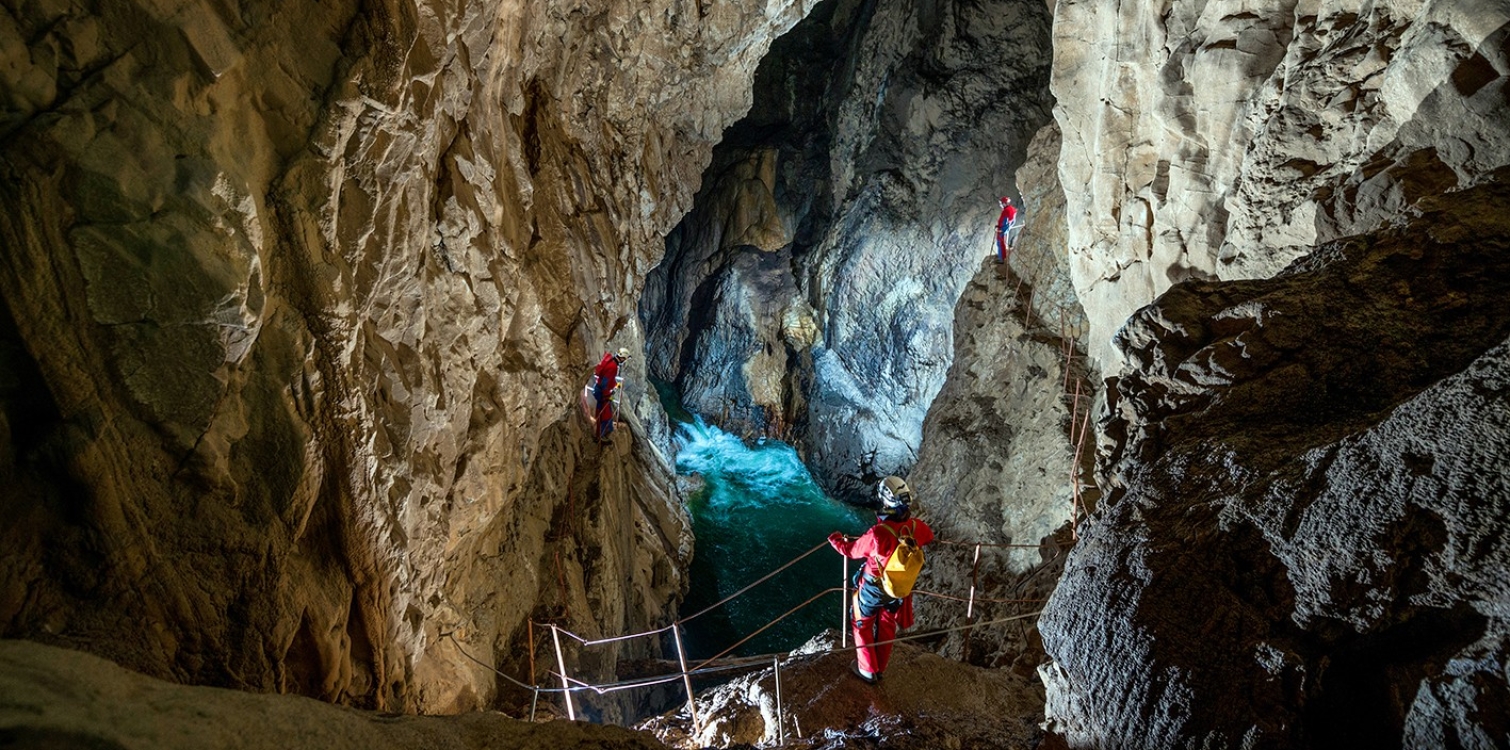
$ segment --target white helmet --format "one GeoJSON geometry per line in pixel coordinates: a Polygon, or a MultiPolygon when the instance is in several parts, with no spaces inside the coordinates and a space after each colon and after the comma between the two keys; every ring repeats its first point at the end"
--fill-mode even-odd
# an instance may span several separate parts
{"type": "Polygon", "coordinates": [[[888,513],[908,510],[913,498],[913,492],[906,482],[902,478],[892,475],[882,480],[878,486],[878,496],[883,511],[888,513]]]}
{"type": "Polygon", "coordinates": [[[616,358],[620,360],[627,360],[630,356],[630,352],[628,348],[619,348],[616,354],[616,358]]]}

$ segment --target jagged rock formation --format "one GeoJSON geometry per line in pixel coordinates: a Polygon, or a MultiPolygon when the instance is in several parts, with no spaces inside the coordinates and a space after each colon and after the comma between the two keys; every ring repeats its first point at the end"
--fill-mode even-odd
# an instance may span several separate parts
{"type": "Polygon", "coordinates": [[[1506,6],[1496,0],[1452,2],[1387,1],[1136,2],[1110,3],[1062,0],[1056,4],[1054,29],[1056,118],[1066,136],[1060,174],[1068,190],[1069,236],[1076,287],[1091,319],[1091,355],[1115,362],[1110,338],[1131,313],[1183,278],[1266,278],[1318,243],[1387,225],[1425,197],[1471,185],[1510,159],[1506,103],[1502,95],[1506,6]]]}
{"type": "Polygon", "coordinates": [[[679,594],[689,541],[662,459],[637,431],[600,455],[569,420],[588,365],[613,335],[636,344],[630,321],[643,275],[660,259],[663,235],[684,212],[716,138],[749,107],[752,71],[770,41],[809,10],[812,2],[405,3],[135,4],[46,0],[0,4],[0,247],[4,418],[0,426],[0,633],[78,645],[155,675],[396,709],[458,710],[491,702],[497,677],[462,656],[448,632],[483,660],[523,673],[526,619],[553,616],[590,635],[664,621],[679,594]]]}
{"type": "Polygon", "coordinates": [[[419,747],[441,750],[589,750],[652,750],[665,747],[647,734],[619,727],[557,721],[535,724],[514,720],[495,713],[477,712],[451,717],[413,717],[359,711],[294,696],[258,695],[212,688],[175,685],[133,673],[101,659],[78,652],[21,641],[0,641],[0,741],[9,747],[192,750],[209,747],[235,747],[250,750],[396,750],[419,747]]]}
{"type": "Polygon", "coordinates": [[[1186,281],[1137,314],[1118,338],[1132,371],[1110,385],[1102,469],[1107,496],[1097,520],[1086,527],[1040,627],[1053,664],[1044,670],[1050,720],[1074,747],[1485,747],[1504,744],[1507,726],[1510,544],[1502,530],[1510,513],[1510,314],[1502,303],[1510,289],[1510,169],[1483,186],[1418,200],[1418,214],[1397,227],[1324,245],[1273,279],[1230,283],[1186,281]]]}
{"type": "MultiPolygon", "coordinates": [[[[924,450],[910,478],[921,499],[923,511],[946,539],[1034,545],[1071,517],[1071,478],[1080,476],[1072,437],[1089,414],[1094,391],[1078,352],[1084,318],[1070,286],[1062,247],[1049,241],[1063,235],[1063,194],[1050,168],[1058,156],[1058,128],[1047,127],[1034,142],[1029,163],[1037,167],[1037,179],[1026,179],[1028,167],[1018,173],[1018,184],[1034,186],[1035,192],[1024,196],[1024,210],[1037,218],[1015,246],[1010,273],[993,260],[986,260],[962,296],[955,313],[954,362],[924,425],[924,450]]],[[[1022,566],[1036,562],[1037,555],[1024,550],[1016,556],[1022,566]]]]}
{"type": "Polygon", "coordinates": [[[980,258],[989,251],[996,195],[1014,191],[1009,174],[1020,164],[1029,139],[1046,120],[1048,14],[1039,3],[1005,0],[912,5],[832,0],[773,49],[757,79],[755,108],[721,143],[692,212],[668,238],[666,258],[647,283],[641,314],[646,323],[652,374],[677,385],[687,406],[738,434],[775,434],[801,445],[821,484],[843,497],[867,497],[879,476],[905,471],[916,459],[923,417],[944,379],[952,354],[949,320],[956,300],[980,258]]]}
{"type": "MultiPolygon", "coordinates": [[[[1023,189],[1024,230],[1014,247],[1008,270],[988,259],[962,295],[955,316],[955,355],[948,376],[924,423],[923,450],[909,479],[920,496],[919,512],[945,540],[929,551],[924,588],[964,601],[975,586],[974,611],[962,601],[924,596],[918,597],[919,628],[949,627],[995,620],[1038,610],[1056,585],[1073,534],[1068,522],[1078,502],[1080,518],[1096,502],[1091,470],[1095,442],[1087,432],[1097,377],[1086,369],[1084,350],[1085,319],[1073,292],[1065,252],[1065,199],[1056,175],[1060,143],[1057,126],[1047,126],[1036,136],[1016,180],[1023,189]],[[1071,485],[1077,479],[1085,488],[1077,499],[1071,485]],[[972,542],[984,543],[977,559],[972,542]]],[[[1031,676],[1046,659],[1031,620],[949,633],[937,652],[978,665],[1006,668],[1031,676]]]]}
{"type": "MultiPolygon", "coordinates": [[[[980,669],[950,661],[910,643],[897,644],[883,682],[873,686],[864,684],[848,672],[855,659],[851,651],[825,652],[838,647],[837,634],[831,631],[817,637],[785,659],[781,669],[782,714],[786,741],[781,747],[928,750],[953,747],[1034,748],[1042,736],[1035,710],[1042,695],[1030,679],[1004,671],[980,669]]],[[[772,746],[781,737],[777,719],[774,670],[769,667],[698,695],[699,727],[694,733],[688,710],[657,717],[641,725],[671,746],[684,748],[772,746]]]]}

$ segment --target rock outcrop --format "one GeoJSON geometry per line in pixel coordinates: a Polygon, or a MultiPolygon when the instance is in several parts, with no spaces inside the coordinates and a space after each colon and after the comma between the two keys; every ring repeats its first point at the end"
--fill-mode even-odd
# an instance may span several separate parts
{"type": "Polygon", "coordinates": [[[773,37],[791,27],[813,3],[604,0],[577,3],[277,2],[244,7],[191,1],[172,5],[42,0],[0,4],[0,294],[4,419],[0,421],[0,633],[80,646],[158,676],[404,710],[445,711],[489,704],[497,677],[458,653],[450,632],[486,663],[515,670],[526,660],[526,620],[550,617],[592,636],[666,620],[679,594],[689,542],[664,461],[637,427],[600,455],[570,420],[588,366],[612,336],[636,345],[631,320],[644,274],[660,260],[663,234],[682,216],[723,128],[747,111],[754,68],[773,37]]]}
{"type": "MultiPolygon", "coordinates": [[[[909,479],[919,496],[918,511],[943,539],[930,550],[923,588],[951,598],[919,596],[917,610],[921,629],[989,622],[1039,610],[1056,584],[1073,536],[1072,517],[1081,518],[1094,506],[1093,459],[1095,444],[1089,430],[1098,377],[1086,368],[1084,349],[1085,321],[1070,279],[1065,251],[1065,199],[1056,175],[1060,143],[1057,126],[1050,124],[1036,136],[1016,180],[1023,190],[1024,230],[1015,243],[1008,269],[988,259],[964,292],[955,313],[955,354],[945,384],[929,410],[919,459],[909,479]]],[[[1031,619],[952,632],[937,648],[939,653],[978,665],[1007,668],[1029,676],[1046,660],[1031,619]]]]}
{"type": "Polygon", "coordinates": [[[1061,0],[1055,5],[1053,90],[1057,100],[1055,115],[1066,137],[1059,173],[1068,190],[1069,237],[1076,287],[1091,319],[1091,355],[1116,367],[1111,338],[1130,314],[1182,279],[1267,278],[1318,243],[1387,225],[1429,196],[1474,184],[1510,159],[1509,109],[1502,93],[1506,65],[1504,43],[1510,12],[1499,0],[1428,2],[1409,0],[1318,2],[1303,0],[1128,2],[1110,4],[1088,0],[1061,0]]]}
{"type": "Polygon", "coordinates": [[[868,498],[878,477],[906,471],[916,459],[924,414],[941,386],[952,356],[950,319],[956,301],[980,258],[990,251],[997,195],[1017,192],[1010,181],[1032,136],[1047,119],[1048,16],[1041,4],[1008,0],[908,5],[836,0],[825,4],[773,49],[757,78],[755,107],[720,145],[692,212],[668,238],[666,258],[648,282],[642,308],[653,375],[676,384],[686,405],[737,434],[774,434],[800,445],[821,484],[843,498],[868,498]]]}
{"type": "MultiPolygon", "coordinates": [[[[1019,184],[1033,185],[1036,191],[1024,196],[1024,211],[1036,217],[1015,245],[1010,272],[993,260],[986,260],[962,295],[955,312],[953,364],[924,424],[924,449],[909,480],[919,494],[923,514],[947,539],[1034,545],[1072,517],[1072,479],[1086,479],[1092,446],[1083,445],[1077,461],[1075,439],[1087,419],[1095,392],[1086,372],[1080,338],[1085,320],[1069,282],[1062,246],[1050,241],[1063,236],[1063,194],[1051,169],[1058,155],[1058,130],[1050,125],[1034,142],[1030,163],[1038,167],[1040,179],[1025,180],[1027,168],[1019,172],[1019,184]]],[[[1017,556],[1021,567],[1037,562],[1037,554],[1025,549],[1017,556]]]]}
{"type": "Polygon", "coordinates": [[[0,641],[0,739],[7,747],[193,750],[209,747],[232,747],[254,750],[395,750],[420,747],[442,750],[656,750],[665,747],[650,735],[623,728],[562,721],[528,723],[485,711],[450,717],[397,716],[334,706],[298,696],[258,695],[212,688],[176,685],[133,673],[107,661],[78,652],[21,641],[0,641]]]}
{"type": "Polygon", "coordinates": [[[1504,743],[1506,726],[1510,548],[1504,529],[1510,510],[1510,313],[1502,302],[1510,291],[1510,169],[1481,186],[1418,200],[1412,216],[1396,227],[1323,245],[1273,279],[1235,282],[1184,281],[1132,318],[1118,338],[1131,373],[1110,382],[1101,469],[1106,498],[1072,555],[1040,627],[1053,664],[1044,669],[1050,722],[1075,747],[1485,747],[1504,743]]]}
{"type": "Polygon", "coordinates": [[[784,735],[782,747],[923,750],[954,747],[1034,748],[1042,736],[1035,709],[1042,699],[1041,689],[1028,678],[999,670],[983,670],[948,660],[910,643],[897,644],[883,681],[869,686],[850,673],[854,660],[853,651],[838,649],[837,634],[829,631],[784,658],[781,667],[781,714],[777,713],[775,670],[769,667],[698,694],[699,723],[695,732],[687,709],[652,719],[640,725],[675,748],[772,746],[784,735]]]}

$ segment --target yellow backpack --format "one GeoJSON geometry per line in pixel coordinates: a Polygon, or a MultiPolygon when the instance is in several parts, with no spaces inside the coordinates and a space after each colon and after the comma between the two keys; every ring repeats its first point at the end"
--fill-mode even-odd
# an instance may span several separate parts
{"type": "Polygon", "coordinates": [[[910,523],[902,528],[900,533],[886,524],[877,524],[897,537],[898,543],[881,568],[881,578],[883,589],[892,598],[904,598],[910,594],[924,563],[924,552],[915,541],[910,523]]]}

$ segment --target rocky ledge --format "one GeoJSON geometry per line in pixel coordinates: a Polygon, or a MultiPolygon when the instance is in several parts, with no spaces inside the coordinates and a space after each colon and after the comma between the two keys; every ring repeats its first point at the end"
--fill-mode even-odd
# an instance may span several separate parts
{"type": "MultiPolygon", "coordinates": [[[[916,750],[980,747],[1001,748],[1034,748],[1044,734],[1038,727],[1042,693],[1035,681],[1008,671],[977,668],[953,661],[906,642],[897,644],[883,680],[874,686],[862,682],[848,671],[855,661],[852,651],[838,649],[837,634],[829,630],[785,658],[780,670],[785,747],[916,750]]],[[[769,667],[698,695],[699,727],[694,731],[686,708],[641,724],[673,748],[771,746],[782,736],[777,723],[775,671],[769,667]]]]}

